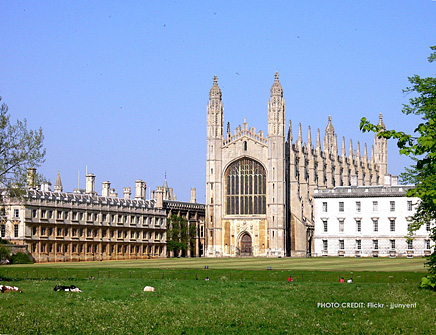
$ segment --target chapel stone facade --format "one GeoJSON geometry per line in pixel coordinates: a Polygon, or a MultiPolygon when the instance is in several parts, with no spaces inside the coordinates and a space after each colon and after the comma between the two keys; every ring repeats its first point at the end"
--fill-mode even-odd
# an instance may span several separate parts
{"type": "MultiPolygon", "coordinates": [[[[344,137],[339,153],[337,137],[329,115],[322,148],[319,128],[314,146],[309,128],[307,142],[303,143],[300,123],[297,139],[294,143],[290,121],[286,132],[285,100],[283,98],[283,90],[276,72],[274,82],[270,90],[270,99],[268,103],[268,134],[248,126],[246,119],[232,134],[229,123],[224,133],[224,109],[221,92],[216,75],[209,96],[209,101],[207,105],[207,151],[206,174],[206,216],[205,257],[234,257],[239,256],[282,257],[287,256],[302,257],[313,252],[314,208],[313,195],[315,189],[331,188],[336,186],[367,185],[377,185],[387,173],[387,139],[375,137],[370,158],[365,143],[362,157],[359,141],[355,151],[350,140],[348,155],[346,151],[344,137]]],[[[381,113],[379,124],[384,126],[381,113]]]]}

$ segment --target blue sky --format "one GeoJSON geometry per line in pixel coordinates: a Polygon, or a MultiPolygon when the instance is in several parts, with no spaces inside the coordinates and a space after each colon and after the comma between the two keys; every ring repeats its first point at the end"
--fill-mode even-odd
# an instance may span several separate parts
{"type": "MultiPolygon", "coordinates": [[[[27,119],[29,128],[43,128],[47,153],[46,162],[39,170],[54,183],[59,170],[65,190],[70,191],[78,186],[78,171],[81,175],[80,186],[84,187],[85,167],[96,176],[96,189],[100,194],[102,182],[108,180],[121,196],[123,187],[133,186],[136,179],[143,179],[151,189],[163,184],[166,170],[169,185],[174,188],[179,200],[189,201],[191,187],[197,187],[197,202],[205,201],[206,105],[214,74],[218,76],[225,107],[225,123],[230,122],[232,131],[246,118],[249,126],[267,132],[267,103],[275,71],[279,72],[286,102],[286,118],[292,120],[295,135],[301,121],[305,140],[309,124],[314,138],[318,127],[323,135],[330,114],[339,140],[345,135],[348,150],[349,139],[353,138],[354,150],[358,141],[372,145],[373,135],[359,133],[359,120],[363,115],[376,123],[381,112],[387,127],[411,132],[419,119],[401,114],[402,105],[410,98],[402,93],[412,75],[435,76],[435,65],[427,62],[431,44],[436,46],[436,1],[426,0],[404,1],[60,1],[12,1],[0,0],[0,31],[2,38],[0,95],[8,106],[13,119],[27,119]]],[[[398,175],[411,161],[399,155],[394,143],[389,143],[388,171],[398,175]]]]}

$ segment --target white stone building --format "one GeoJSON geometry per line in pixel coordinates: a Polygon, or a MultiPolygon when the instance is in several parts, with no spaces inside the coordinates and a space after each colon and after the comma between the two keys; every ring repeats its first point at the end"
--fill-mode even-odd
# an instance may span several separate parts
{"type": "Polygon", "coordinates": [[[414,214],[416,202],[420,199],[405,197],[406,191],[413,186],[397,185],[398,178],[385,175],[385,185],[373,186],[342,186],[329,189],[317,189],[314,194],[315,210],[314,256],[336,256],[369,257],[387,256],[392,257],[405,256],[409,257],[429,255],[432,251],[432,244],[429,237],[430,223],[420,228],[416,233],[413,240],[408,242],[406,238],[408,226],[408,219],[414,214]]]}

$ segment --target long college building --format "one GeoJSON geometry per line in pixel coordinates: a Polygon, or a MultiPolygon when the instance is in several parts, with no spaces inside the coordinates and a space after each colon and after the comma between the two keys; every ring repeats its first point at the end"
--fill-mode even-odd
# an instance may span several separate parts
{"type": "Polygon", "coordinates": [[[146,183],[141,180],[137,180],[135,185],[136,191],[134,198],[131,198],[131,188],[127,187],[123,189],[124,197],[120,198],[108,182],[103,182],[101,196],[95,192],[95,177],[92,173],[86,175],[86,190],[77,189],[70,193],[64,192],[59,174],[52,192],[50,186],[47,182],[37,189],[32,178],[35,174],[35,169],[28,169],[27,192],[24,199],[8,199],[0,223],[0,229],[1,237],[8,240],[12,243],[26,246],[36,262],[84,261],[134,259],[157,257],[166,257],[166,234],[167,214],[165,209],[156,207],[156,200],[146,200],[146,183]]]}
{"type": "MultiPolygon", "coordinates": [[[[340,152],[336,134],[329,116],[322,147],[320,131],[317,132],[315,141],[312,141],[310,126],[307,141],[303,143],[301,125],[297,136],[294,141],[290,123],[286,132],[285,101],[277,72],[270,92],[270,99],[268,103],[268,130],[266,134],[248,126],[246,121],[232,132],[229,123],[225,130],[222,94],[216,75],[209,93],[209,101],[207,105],[207,151],[206,174],[206,224],[207,230],[206,241],[207,247],[206,256],[213,257],[250,255],[267,257],[296,256],[304,256],[313,252],[314,210],[313,194],[315,189],[323,189],[350,185],[352,179],[356,179],[358,185],[376,185],[382,182],[384,176],[387,172],[387,144],[386,139],[374,137],[374,144],[369,157],[367,146],[361,152],[360,143],[354,150],[351,140],[347,154],[343,137],[340,152]]],[[[381,114],[379,124],[384,127],[381,114]]]]}

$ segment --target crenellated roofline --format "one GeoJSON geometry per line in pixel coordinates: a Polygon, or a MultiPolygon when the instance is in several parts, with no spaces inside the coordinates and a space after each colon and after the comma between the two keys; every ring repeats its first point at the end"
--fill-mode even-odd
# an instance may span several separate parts
{"type": "Polygon", "coordinates": [[[244,137],[251,139],[255,141],[262,145],[267,145],[267,140],[264,136],[264,132],[260,130],[257,134],[256,129],[253,127],[248,128],[248,123],[247,125],[246,119],[244,119],[244,123],[236,128],[233,135],[230,131],[230,127],[228,124],[228,127],[226,137],[223,142],[223,145],[226,146],[243,138],[244,137]]]}
{"type": "Polygon", "coordinates": [[[88,203],[97,204],[118,206],[127,207],[144,208],[151,209],[155,208],[156,199],[147,200],[143,199],[128,199],[116,197],[108,197],[83,193],[79,193],[44,191],[31,189],[27,191],[26,197],[29,201],[36,200],[48,200],[65,202],[74,203],[88,203]]]}

